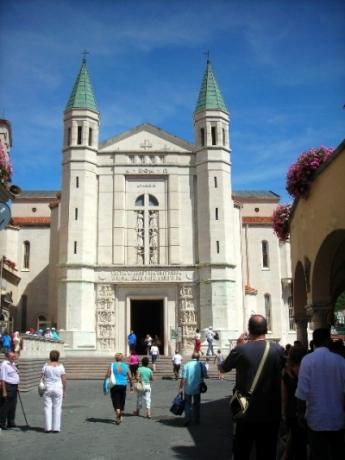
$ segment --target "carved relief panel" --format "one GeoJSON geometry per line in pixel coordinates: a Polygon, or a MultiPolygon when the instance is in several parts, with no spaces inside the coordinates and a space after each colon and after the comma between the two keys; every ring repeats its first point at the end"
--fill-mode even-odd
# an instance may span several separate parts
{"type": "Polygon", "coordinates": [[[96,327],[97,349],[101,351],[114,351],[115,347],[115,302],[114,287],[113,285],[99,284],[96,289],[96,327]]]}
{"type": "Polygon", "coordinates": [[[198,321],[198,317],[197,310],[195,304],[194,291],[193,286],[184,285],[180,285],[179,290],[179,325],[182,331],[182,347],[184,351],[188,350],[192,350],[194,346],[194,341],[195,331],[197,327],[198,321]]]}

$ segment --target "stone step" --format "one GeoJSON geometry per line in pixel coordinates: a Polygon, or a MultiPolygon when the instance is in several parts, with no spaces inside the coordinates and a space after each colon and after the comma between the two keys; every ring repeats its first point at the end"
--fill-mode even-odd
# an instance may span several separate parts
{"type": "MultiPolygon", "coordinates": [[[[102,380],[110,363],[112,362],[113,356],[107,357],[93,357],[89,358],[79,357],[67,357],[61,360],[66,369],[67,379],[72,380],[102,380]]],[[[21,380],[20,391],[24,392],[36,389],[40,378],[42,368],[48,359],[25,359],[19,358],[17,363],[21,380]]],[[[171,357],[165,356],[160,356],[156,364],[155,378],[160,379],[169,379],[173,378],[173,372],[172,368],[171,357]]],[[[208,374],[210,378],[217,378],[217,369],[215,364],[211,360],[208,374]]],[[[234,380],[234,374],[230,373],[226,375],[226,380],[234,380]]],[[[184,362],[188,362],[188,357],[184,362]]]]}

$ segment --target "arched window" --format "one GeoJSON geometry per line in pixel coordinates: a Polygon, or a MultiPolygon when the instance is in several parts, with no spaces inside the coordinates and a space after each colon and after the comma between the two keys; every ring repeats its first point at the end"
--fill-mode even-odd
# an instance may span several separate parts
{"type": "Polygon", "coordinates": [[[23,246],[23,268],[25,269],[29,269],[30,267],[30,242],[28,241],[24,241],[23,246]]]}
{"type": "Polygon", "coordinates": [[[149,206],[157,206],[159,205],[158,201],[153,195],[149,195],[149,206]]]}
{"type": "Polygon", "coordinates": [[[268,241],[264,240],[261,242],[262,248],[262,267],[265,268],[269,268],[269,246],[268,241]]]}
{"type": "Polygon", "coordinates": [[[136,215],[135,219],[136,223],[136,229],[135,227],[136,237],[137,263],[140,265],[155,264],[159,264],[159,254],[160,250],[159,237],[159,209],[151,209],[154,207],[158,207],[159,203],[156,197],[148,193],[144,193],[136,198],[134,206],[142,208],[135,211],[136,215]]]}
{"type": "Polygon", "coordinates": [[[136,200],[135,202],[135,206],[144,206],[144,195],[140,195],[136,200]]]}
{"type": "Polygon", "coordinates": [[[272,326],[271,309],[271,298],[270,294],[266,293],[264,296],[265,308],[265,315],[267,322],[267,326],[268,330],[272,330],[272,326]]]}

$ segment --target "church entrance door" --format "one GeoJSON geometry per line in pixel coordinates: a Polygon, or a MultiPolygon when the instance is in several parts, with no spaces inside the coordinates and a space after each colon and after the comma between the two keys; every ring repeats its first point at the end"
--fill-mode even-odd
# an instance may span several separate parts
{"type": "Polygon", "coordinates": [[[146,334],[150,334],[153,339],[156,335],[160,340],[159,350],[162,355],[164,352],[164,317],[163,300],[156,300],[158,299],[148,300],[131,300],[131,328],[135,333],[137,337],[137,350],[138,354],[145,354],[145,350],[144,341],[146,334]]]}

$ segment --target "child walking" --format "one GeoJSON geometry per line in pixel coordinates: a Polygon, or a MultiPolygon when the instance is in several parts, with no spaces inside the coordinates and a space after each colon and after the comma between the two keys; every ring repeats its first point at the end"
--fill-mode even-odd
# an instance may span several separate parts
{"type": "Polygon", "coordinates": [[[218,350],[216,355],[214,361],[217,365],[218,373],[218,379],[220,380],[224,380],[224,374],[222,370],[222,364],[224,360],[223,356],[222,355],[221,350],[218,350]]]}

